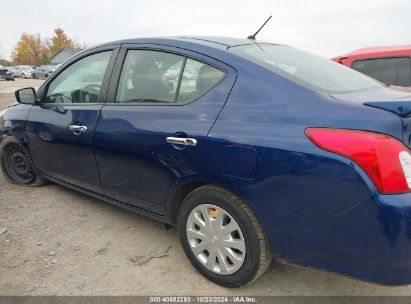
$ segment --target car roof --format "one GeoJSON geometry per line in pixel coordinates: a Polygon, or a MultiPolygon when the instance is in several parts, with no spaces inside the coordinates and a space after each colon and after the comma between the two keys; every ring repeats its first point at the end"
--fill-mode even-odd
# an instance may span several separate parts
{"type": "Polygon", "coordinates": [[[229,48],[242,45],[251,45],[268,44],[275,45],[275,43],[266,42],[258,40],[257,41],[244,38],[223,37],[213,36],[181,36],[177,37],[162,37],[142,38],[126,39],[104,43],[104,44],[97,45],[81,52],[82,53],[92,51],[97,48],[117,46],[121,44],[139,44],[160,45],[162,46],[178,48],[205,55],[223,62],[229,65],[232,65],[238,63],[238,56],[228,51],[229,48]]]}
{"type": "Polygon", "coordinates": [[[362,48],[349,53],[349,55],[366,54],[371,54],[384,52],[403,51],[411,51],[411,45],[400,45],[396,46],[388,46],[370,47],[362,48]]]}
{"type": "Polygon", "coordinates": [[[361,58],[366,58],[369,56],[374,58],[392,56],[411,56],[411,45],[396,45],[392,46],[367,47],[350,52],[344,55],[333,58],[333,60],[337,60],[346,58],[350,57],[361,58]]]}
{"type": "Polygon", "coordinates": [[[148,43],[162,43],[166,44],[171,43],[174,45],[177,45],[186,43],[195,44],[199,45],[206,46],[218,49],[226,49],[230,47],[241,45],[260,43],[268,43],[270,42],[256,41],[244,38],[225,37],[215,36],[174,36],[170,37],[159,37],[137,38],[118,40],[98,45],[101,46],[116,44],[148,43]]]}
{"type": "MultiPolygon", "coordinates": [[[[231,47],[241,45],[252,44],[256,43],[256,41],[244,38],[225,37],[211,36],[188,36],[184,37],[177,37],[174,39],[184,41],[188,41],[205,45],[215,45],[215,47],[219,47],[216,45],[218,45],[226,47],[231,47]]],[[[258,41],[261,42],[262,44],[262,41],[258,41]]]]}

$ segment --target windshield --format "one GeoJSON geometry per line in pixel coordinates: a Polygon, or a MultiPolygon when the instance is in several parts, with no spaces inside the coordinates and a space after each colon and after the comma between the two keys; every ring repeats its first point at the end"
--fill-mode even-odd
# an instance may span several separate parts
{"type": "Polygon", "coordinates": [[[287,46],[281,45],[259,44],[252,45],[245,45],[229,48],[229,51],[266,68],[286,78],[312,89],[322,91],[328,93],[344,93],[372,89],[384,86],[373,79],[347,67],[324,58],[287,46]]]}

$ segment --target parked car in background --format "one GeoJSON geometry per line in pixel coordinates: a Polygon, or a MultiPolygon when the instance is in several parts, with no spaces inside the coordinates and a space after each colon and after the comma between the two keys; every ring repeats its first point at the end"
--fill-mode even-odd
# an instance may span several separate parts
{"type": "Polygon", "coordinates": [[[131,39],[103,44],[80,53],[66,62],[37,89],[25,88],[16,92],[17,103],[0,113],[0,165],[6,180],[19,185],[42,186],[49,180],[177,227],[183,250],[194,267],[207,278],[223,286],[236,287],[250,283],[265,272],[274,256],[278,260],[340,273],[378,283],[396,285],[411,284],[411,97],[409,93],[393,90],[372,78],[336,63],[288,46],[245,39],[213,37],[131,39]],[[176,80],[168,79],[177,71],[176,80]]]}
{"type": "Polygon", "coordinates": [[[17,77],[21,76],[20,74],[19,76],[20,72],[17,68],[16,70],[16,67],[10,66],[6,68],[12,73],[13,77],[17,77]]]}
{"type": "Polygon", "coordinates": [[[32,77],[35,79],[46,79],[61,65],[44,65],[34,69],[32,73],[32,77]]]}
{"type": "Polygon", "coordinates": [[[354,51],[345,55],[339,56],[331,59],[334,61],[354,69],[378,80],[388,85],[404,87],[411,87],[411,45],[405,45],[403,46],[396,46],[374,47],[365,48],[354,51]]]}
{"type": "Polygon", "coordinates": [[[32,66],[26,65],[18,65],[20,66],[11,67],[9,68],[11,72],[12,72],[14,77],[30,78],[32,77],[32,73],[34,69],[32,66]]]}
{"type": "Polygon", "coordinates": [[[4,67],[0,65],[0,80],[13,81],[14,81],[14,77],[12,72],[7,68],[4,67]]]}

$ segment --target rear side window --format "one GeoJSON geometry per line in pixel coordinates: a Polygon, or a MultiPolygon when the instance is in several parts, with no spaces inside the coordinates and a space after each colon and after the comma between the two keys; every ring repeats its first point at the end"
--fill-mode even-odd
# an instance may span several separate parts
{"type": "Polygon", "coordinates": [[[121,73],[116,95],[116,103],[185,104],[191,102],[198,98],[214,87],[225,75],[222,71],[204,63],[178,55],[159,51],[141,50],[128,50],[121,73]]]}
{"type": "Polygon", "coordinates": [[[116,102],[123,103],[134,102],[147,103],[157,102],[164,103],[171,103],[175,101],[177,89],[177,83],[181,73],[182,66],[184,61],[184,57],[169,53],[155,51],[139,50],[130,50],[127,53],[122,70],[116,96],[116,102]]]}
{"type": "Polygon", "coordinates": [[[352,68],[360,72],[378,80],[386,84],[402,86],[411,86],[411,69],[410,58],[406,57],[400,58],[382,58],[362,60],[356,61],[352,64],[352,68]]]}

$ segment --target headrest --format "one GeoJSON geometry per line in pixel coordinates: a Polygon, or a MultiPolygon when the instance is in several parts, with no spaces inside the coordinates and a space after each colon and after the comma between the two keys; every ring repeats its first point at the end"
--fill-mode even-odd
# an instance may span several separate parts
{"type": "Polygon", "coordinates": [[[198,73],[198,77],[196,83],[196,87],[197,91],[203,92],[211,88],[217,81],[220,77],[220,71],[208,65],[204,64],[200,69],[198,73]]]}

